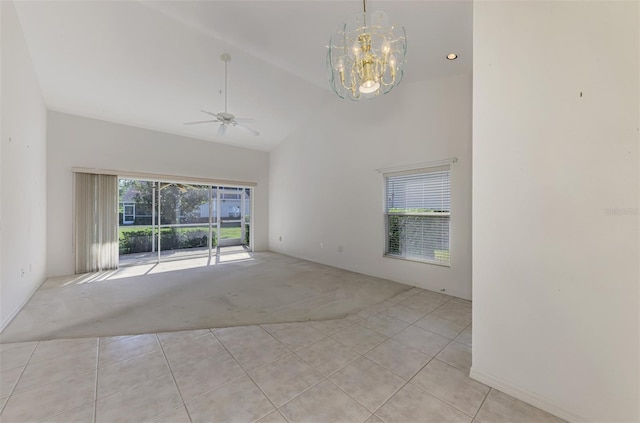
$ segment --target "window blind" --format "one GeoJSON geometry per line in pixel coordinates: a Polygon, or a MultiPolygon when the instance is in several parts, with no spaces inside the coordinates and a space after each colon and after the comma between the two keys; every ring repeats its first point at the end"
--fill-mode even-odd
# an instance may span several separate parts
{"type": "Polygon", "coordinates": [[[118,268],[118,248],[119,244],[118,235],[118,181],[116,176],[81,173],[75,173],[75,251],[76,273],[92,272],[118,268]]]}
{"type": "Polygon", "coordinates": [[[450,170],[449,166],[404,172],[385,175],[385,205],[386,237],[385,255],[393,257],[424,261],[444,265],[450,265],[449,239],[450,225],[450,203],[451,193],[450,170]]]}

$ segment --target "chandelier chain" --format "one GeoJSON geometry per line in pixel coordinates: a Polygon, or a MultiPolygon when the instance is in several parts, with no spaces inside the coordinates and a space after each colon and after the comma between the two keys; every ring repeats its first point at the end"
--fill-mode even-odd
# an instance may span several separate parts
{"type": "Polygon", "coordinates": [[[227,113],[228,99],[228,72],[227,68],[228,64],[228,60],[225,60],[225,110],[224,108],[225,113],[227,113]]]}

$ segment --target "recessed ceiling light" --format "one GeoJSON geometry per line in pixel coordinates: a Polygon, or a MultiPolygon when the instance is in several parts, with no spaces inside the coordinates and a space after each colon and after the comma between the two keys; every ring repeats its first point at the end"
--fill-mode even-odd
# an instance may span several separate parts
{"type": "Polygon", "coordinates": [[[448,60],[453,60],[457,59],[458,55],[454,53],[450,53],[446,56],[448,60]]]}

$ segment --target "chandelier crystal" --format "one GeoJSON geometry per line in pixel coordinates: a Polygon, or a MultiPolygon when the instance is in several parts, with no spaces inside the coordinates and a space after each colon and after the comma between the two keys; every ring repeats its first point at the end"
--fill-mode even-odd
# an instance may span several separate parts
{"type": "Polygon", "coordinates": [[[356,101],[365,98],[372,98],[389,92],[402,80],[406,58],[406,35],[404,27],[396,27],[388,25],[388,17],[385,12],[377,10],[367,12],[365,0],[363,2],[363,12],[355,15],[351,22],[341,24],[332,36],[328,47],[327,60],[327,71],[330,84],[334,92],[341,98],[348,98],[356,101]]]}

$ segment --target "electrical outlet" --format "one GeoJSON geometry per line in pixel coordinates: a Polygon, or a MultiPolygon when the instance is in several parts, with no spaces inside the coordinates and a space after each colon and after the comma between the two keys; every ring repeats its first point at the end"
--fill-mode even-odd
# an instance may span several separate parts
{"type": "Polygon", "coordinates": [[[320,243],[320,248],[322,249],[323,248],[323,244],[321,241],[320,243]]]}
{"type": "Polygon", "coordinates": [[[279,241],[282,242],[283,238],[281,234],[279,237],[279,241]]]}

